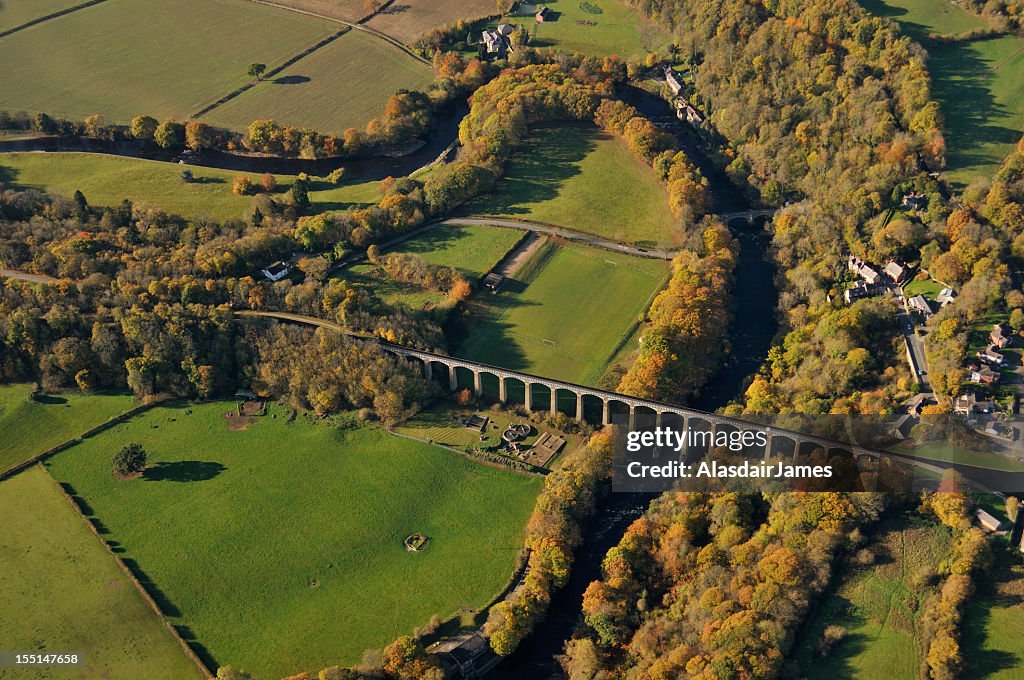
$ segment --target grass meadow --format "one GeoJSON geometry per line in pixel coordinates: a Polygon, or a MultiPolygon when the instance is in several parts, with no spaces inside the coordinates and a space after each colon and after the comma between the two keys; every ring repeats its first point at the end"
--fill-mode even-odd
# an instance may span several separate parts
{"type": "Polygon", "coordinates": [[[1020,671],[1024,664],[1024,618],[1021,613],[1024,606],[1024,567],[1016,557],[1004,550],[997,550],[995,564],[978,583],[977,595],[969,600],[963,621],[962,644],[966,665],[964,677],[992,680],[1014,680],[1020,677],[1020,671]]]}
{"type": "Polygon", "coordinates": [[[878,556],[874,565],[863,567],[844,565],[839,588],[827,594],[813,613],[797,643],[795,655],[804,677],[810,680],[862,679],[917,680],[920,660],[917,652],[916,621],[919,611],[916,604],[922,598],[911,590],[910,581],[916,571],[925,566],[935,566],[948,555],[950,540],[949,531],[940,525],[916,515],[905,513],[884,519],[866,543],[878,556]],[[847,629],[846,637],[834,646],[827,657],[821,659],[815,652],[815,647],[827,625],[841,625],[847,629]]]}
{"type": "Polygon", "coordinates": [[[475,361],[582,384],[596,384],[650,300],[668,277],[668,263],[623,255],[581,246],[558,246],[549,243],[541,248],[497,294],[479,293],[470,304],[474,319],[456,354],[475,361]]]}
{"type": "Polygon", "coordinates": [[[0,541],[0,649],[11,652],[73,652],[84,655],[83,665],[62,669],[0,669],[0,676],[25,680],[95,678],[114,680],[180,680],[204,677],[86,525],[60,493],[58,487],[43,468],[36,466],[0,483],[0,515],[5,523],[0,541]]]}
{"type": "MultiPolygon", "coordinates": [[[[475,281],[494,267],[505,254],[511,250],[525,234],[515,230],[473,225],[461,225],[457,226],[439,225],[417,235],[386,251],[388,253],[407,253],[419,255],[430,264],[455,267],[471,281],[475,281]]],[[[364,285],[372,289],[375,294],[390,305],[401,305],[411,309],[422,309],[427,306],[437,305],[446,298],[445,294],[387,278],[383,273],[375,275],[380,267],[363,261],[340,270],[335,276],[357,285],[364,285]]]]}
{"type": "MultiPolygon", "coordinates": [[[[125,123],[137,114],[184,119],[250,80],[246,72],[250,63],[261,62],[272,68],[337,30],[336,23],[241,0],[109,0],[0,39],[0,108],[35,111],[76,119],[99,113],[112,122],[125,123]]],[[[271,117],[274,111],[263,111],[261,117],[271,117]]]]}
{"type": "Polygon", "coordinates": [[[537,129],[531,134],[525,147],[518,150],[503,177],[492,192],[472,202],[464,209],[466,213],[528,218],[591,233],[620,241],[650,244],[674,242],[679,230],[668,206],[667,195],[650,168],[632,155],[623,141],[606,134],[591,126],[559,126],[537,129]]]}
{"type": "Polygon", "coordinates": [[[44,396],[40,402],[29,402],[27,398],[33,387],[27,384],[0,385],[0,472],[9,469],[134,407],[134,398],[127,395],[88,395],[72,392],[44,396]]]}
{"type": "Polygon", "coordinates": [[[378,37],[359,30],[352,30],[293,65],[275,77],[266,80],[204,116],[203,120],[228,129],[244,129],[253,119],[274,118],[283,124],[340,134],[350,127],[361,128],[371,119],[381,114],[388,97],[400,89],[424,89],[433,78],[432,69],[378,37]]]}
{"type": "Polygon", "coordinates": [[[6,0],[0,3],[0,32],[14,28],[52,13],[57,12],[81,4],[85,0],[6,0]]]}
{"type": "MultiPolygon", "coordinates": [[[[1020,137],[1024,119],[1024,37],[1010,35],[1001,37],[963,41],[928,48],[928,66],[932,81],[933,96],[939,101],[944,115],[948,170],[944,174],[953,184],[962,187],[979,178],[990,178],[1004,157],[1020,137]]],[[[862,5],[874,14],[894,19],[908,35],[918,40],[925,39],[930,32],[953,35],[988,26],[982,19],[945,0],[863,0],[862,5]]]]}
{"type": "Polygon", "coordinates": [[[943,443],[930,443],[914,448],[907,448],[904,452],[917,457],[940,461],[966,464],[995,470],[1014,471],[1024,471],[1024,463],[1016,459],[993,452],[971,451],[943,443]]]}
{"type": "MultiPolygon", "coordinates": [[[[37,189],[70,197],[80,189],[92,206],[118,205],[124,198],[130,198],[137,206],[149,206],[190,218],[207,217],[219,220],[240,219],[249,215],[252,198],[231,193],[231,182],[236,175],[244,174],[258,181],[259,175],[188,165],[196,180],[191,183],[182,183],[180,176],[183,166],[172,163],[93,153],[52,153],[0,153],[0,180],[12,187],[37,189]]],[[[376,202],[382,194],[378,182],[344,182],[338,187],[313,180],[309,197],[320,210],[340,210],[352,205],[376,202]]],[[[286,175],[276,175],[279,183],[278,192],[283,196],[294,177],[286,175]]]]}
{"type": "Polygon", "coordinates": [[[584,3],[573,0],[559,0],[552,2],[525,3],[521,5],[523,16],[503,17],[500,23],[518,23],[526,27],[531,36],[530,47],[553,47],[561,50],[599,56],[616,55],[625,59],[642,56],[649,52],[664,48],[669,40],[655,28],[646,25],[634,11],[618,0],[594,0],[584,3]],[[537,23],[534,18],[535,6],[548,6],[552,14],[545,23],[537,23]],[[586,11],[583,7],[586,3],[593,11],[586,11]]]}
{"type": "Polygon", "coordinates": [[[223,415],[235,410],[232,402],[159,407],[61,453],[46,463],[54,476],[82,498],[123,553],[153,585],[168,618],[194,636],[196,648],[217,664],[243,668],[265,678],[358,661],[366,648],[379,648],[437,614],[445,618],[463,607],[482,608],[508,583],[522,541],[523,529],[543,480],[485,466],[451,452],[367,428],[344,429],[299,418],[290,424],[285,408],[272,407],[268,416],[253,418],[246,429],[230,429],[223,415]],[[109,471],[112,455],[127,442],[140,442],[150,455],[144,476],[127,482],[114,479],[109,471]],[[424,533],[431,541],[424,552],[407,553],[401,541],[412,532],[424,533]]]}

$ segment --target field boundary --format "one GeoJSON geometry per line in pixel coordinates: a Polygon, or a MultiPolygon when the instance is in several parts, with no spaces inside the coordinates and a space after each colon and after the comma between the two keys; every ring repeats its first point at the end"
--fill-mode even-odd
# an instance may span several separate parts
{"type": "Polygon", "coordinates": [[[166,396],[136,406],[101,423],[70,439],[64,441],[36,455],[29,459],[4,470],[0,471],[0,481],[11,477],[56,454],[106,430],[168,400],[166,396]]]}
{"type": "Polygon", "coordinates": [[[84,514],[80,505],[61,483],[52,476],[45,466],[38,464],[44,473],[71,506],[77,516],[85,523],[96,538],[146,602],[182,648],[186,655],[197,667],[206,679],[216,677],[199,657],[189,644],[183,639],[178,631],[163,614],[157,603],[120,556],[115,553],[107,541],[103,539],[94,523],[84,514]]]}
{"type": "Polygon", "coordinates": [[[333,42],[349,32],[351,28],[346,27],[322,39],[310,47],[284,61],[283,63],[267,72],[257,80],[248,82],[192,115],[191,118],[197,119],[233,100],[259,84],[266,81],[306,57],[333,42]]]}
{"type": "Polygon", "coordinates": [[[105,2],[107,0],[90,0],[84,3],[42,16],[20,25],[0,32],[0,39],[30,27],[74,12],[83,9],[105,2]]]}
{"type": "Polygon", "coordinates": [[[341,19],[320,14],[264,0],[247,0],[255,3],[330,21],[341,24],[353,29],[361,30],[377,37],[387,42],[409,56],[426,65],[432,66],[430,61],[415,53],[404,43],[396,38],[371,27],[366,26],[365,23],[390,6],[395,0],[387,0],[375,11],[361,18],[356,22],[349,22],[341,19]]]}

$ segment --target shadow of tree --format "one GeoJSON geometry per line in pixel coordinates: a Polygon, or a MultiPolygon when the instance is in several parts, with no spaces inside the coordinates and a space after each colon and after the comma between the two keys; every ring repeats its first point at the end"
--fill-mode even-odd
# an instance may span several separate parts
{"type": "Polygon", "coordinates": [[[311,82],[312,78],[302,75],[290,75],[286,76],[282,76],[275,79],[272,82],[279,85],[288,85],[301,84],[311,82]]]}
{"type": "Polygon", "coordinates": [[[1002,671],[1021,667],[1024,661],[1021,655],[1005,650],[986,648],[990,644],[988,627],[991,621],[993,608],[1007,609],[1014,608],[1019,611],[1024,600],[1024,575],[1020,566],[1014,564],[1014,558],[1005,550],[998,550],[996,554],[995,565],[987,572],[990,577],[980,580],[977,594],[969,601],[961,626],[961,639],[966,665],[964,677],[982,679],[1002,671]]]}
{"type": "Polygon", "coordinates": [[[147,468],[142,475],[145,480],[152,481],[192,482],[209,480],[215,477],[226,469],[224,465],[215,462],[195,461],[160,462],[147,468]]]}
{"type": "Polygon", "coordinates": [[[46,394],[42,394],[35,397],[35,401],[38,403],[52,405],[59,405],[66,404],[69,402],[66,398],[54,395],[46,394]]]}

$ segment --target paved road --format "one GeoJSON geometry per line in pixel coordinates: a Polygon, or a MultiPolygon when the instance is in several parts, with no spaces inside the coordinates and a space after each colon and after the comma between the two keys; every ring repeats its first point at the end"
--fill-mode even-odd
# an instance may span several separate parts
{"type": "Polygon", "coordinates": [[[59,279],[45,275],[34,274],[15,270],[0,268],[0,276],[8,278],[27,281],[35,283],[47,283],[51,284],[59,282],[59,279]]]}
{"type": "Polygon", "coordinates": [[[914,331],[915,327],[908,306],[906,296],[903,300],[904,312],[897,316],[897,321],[903,334],[910,351],[921,392],[928,393],[932,392],[928,375],[928,365],[923,341],[914,331]]]}
{"type": "Polygon", "coordinates": [[[489,226],[518,229],[557,237],[612,251],[643,257],[668,260],[672,260],[679,250],[648,249],[636,247],[574,231],[570,229],[531,222],[510,219],[475,216],[453,218],[441,221],[442,225],[474,225],[489,226]]]}

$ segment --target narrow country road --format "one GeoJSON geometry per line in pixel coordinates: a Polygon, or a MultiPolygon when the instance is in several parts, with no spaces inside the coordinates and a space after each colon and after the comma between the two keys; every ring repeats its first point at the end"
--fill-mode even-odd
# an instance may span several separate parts
{"type": "Polygon", "coordinates": [[[58,283],[59,279],[45,275],[34,274],[10,269],[0,268],[0,277],[3,277],[37,283],[44,283],[51,284],[58,283]]]}
{"type": "Polygon", "coordinates": [[[470,216],[465,217],[446,219],[439,223],[443,225],[471,225],[488,226],[517,229],[553,236],[612,251],[648,258],[671,260],[679,252],[678,250],[646,249],[627,245],[617,242],[577,232],[567,228],[505,218],[470,216]]]}

